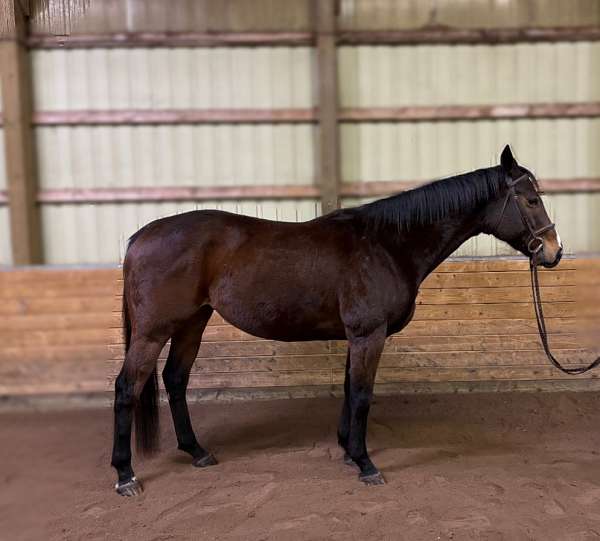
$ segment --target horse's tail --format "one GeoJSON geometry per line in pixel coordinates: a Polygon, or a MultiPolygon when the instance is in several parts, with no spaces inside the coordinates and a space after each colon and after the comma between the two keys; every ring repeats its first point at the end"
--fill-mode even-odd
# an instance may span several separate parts
{"type": "Polygon", "coordinates": [[[123,288],[122,299],[122,316],[123,332],[123,336],[125,347],[124,354],[125,352],[125,356],[129,350],[131,341],[131,337],[132,331],[127,302],[125,284],[123,288]]]}
{"type": "Polygon", "coordinates": [[[147,380],[139,397],[135,404],[135,423],[136,445],[137,450],[142,454],[148,456],[153,454],[159,449],[159,395],[157,370],[155,365],[153,372],[147,380]]]}
{"type": "MultiPolygon", "coordinates": [[[[135,400],[134,413],[136,448],[141,454],[150,455],[157,451],[159,446],[159,395],[157,369],[155,364],[153,372],[147,380],[138,399],[135,400]]],[[[123,331],[125,346],[125,356],[127,356],[131,343],[132,329],[128,306],[126,281],[124,279],[124,285],[122,301],[122,309],[123,331]]],[[[130,239],[129,246],[133,242],[135,235],[130,239]]],[[[133,372],[137,373],[136,367],[133,367],[133,372]]]]}

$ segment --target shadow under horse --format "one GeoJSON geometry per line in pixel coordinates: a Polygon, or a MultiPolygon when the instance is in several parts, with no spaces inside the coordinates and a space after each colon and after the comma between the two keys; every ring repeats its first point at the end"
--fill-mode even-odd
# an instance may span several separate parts
{"type": "Polygon", "coordinates": [[[437,181],[403,193],[354,208],[342,209],[304,223],[275,222],[213,210],[191,212],[153,221],[131,236],[124,263],[123,315],[126,348],[125,361],[115,384],[113,465],[118,472],[117,493],[131,497],[143,490],[131,467],[131,431],[135,417],[137,448],[148,453],[156,449],[158,440],[158,403],[157,362],[161,351],[170,338],[170,350],[162,376],[167,391],[179,448],[192,456],[192,465],[202,467],[216,464],[216,459],[198,443],[192,427],[186,401],[186,388],[205,328],[214,310],[235,327],[261,338],[284,341],[348,340],[344,387],[345,395],[338,431],[338,443],[345,451],[345,461],[360,468],[359,480],[371,485],[384,484],[384,478],[369,457],[366,444],[367,421],[378,363],[386,337],[403,329],[411,320],[420,283],[467,239],[482,233],[493,235],[530,258],[536,265],[557,266],[562,254],[561,241],[543,205],[535,176],[516,162],[508,146],[502,152],[500,165],[437,181]]]}

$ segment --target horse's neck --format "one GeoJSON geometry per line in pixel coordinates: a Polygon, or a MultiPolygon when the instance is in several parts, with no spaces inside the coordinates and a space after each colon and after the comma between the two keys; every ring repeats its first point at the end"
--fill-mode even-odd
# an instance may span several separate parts
{"type": "Polygon", "coordinates": [[[415,228],[400,234],[392,229],[384,233],[387,239],[392,239],[394,255],[401,266],[412,265],[414,274],[419,283],[466,241],[481,232],[481,224],[480,213],[473,211],[472,213],[444,219],[432,224],[415,228]]]}

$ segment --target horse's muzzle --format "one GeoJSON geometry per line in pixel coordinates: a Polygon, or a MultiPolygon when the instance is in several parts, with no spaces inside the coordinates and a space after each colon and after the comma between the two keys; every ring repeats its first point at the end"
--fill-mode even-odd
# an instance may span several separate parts
{"type": "Polygon", "coordinates": [[[556,267],[560,262],[562,258],[563,253],[563,249],[561,246],[558,251],[554,260],[554,261],[550,262],[544,261],[542,264],[544,268],[548,268],[548,269],[556,267]]]}

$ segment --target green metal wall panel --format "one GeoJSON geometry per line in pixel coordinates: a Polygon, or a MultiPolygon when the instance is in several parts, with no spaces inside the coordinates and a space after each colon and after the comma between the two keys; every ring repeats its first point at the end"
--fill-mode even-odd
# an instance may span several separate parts
{"type": "Polygon", "coordinates": [[[593,42],[503,45],[409,46],[373,46],[339,47],[340,102],[343,107],[384,107],[430,105],[458,105],[575,102],[600,101],[600,43],[593,42]]]}
{"type": "Polygon", "coordinates": [[[288,221],[304,221],[312,219],[320,214],[320,202],[313,200],[267,200],[219,201],[215,200],[196,203],[161,202],[157,203],[80,205],[66,204],[42,206],[42,217],[46,263],[51,264],[92,263],[117,263],[122,259],[127,240],[134,232],[147,223],[158,218],[197,209],[217,209],[270,219],[288,221]]]}
{"type": "Polygon", "coordinates": [[[377,123],[344,124],[341,129],[341,141],[343,157],[342,176],[345,181],[378,181],[393,180],[424,181],[497,164],[502,147],[509,142],[520,162],[530,168],[541,178],[600,177],[600,119],[573,119],[503,120],[377,123]]]}
{"type": "Polygon", "coordinates": [[[31,54],[34,74],[34,103],[37,110],[119,109],[262,108],[310,107],[314,105],[313,84],[313,53],[311,47],[216,47],[212,48],[134,48],[53,50],[33,50],[31,54]]]}
{"type": "Polygon", "coordinates": [[[215,186],[280,185],[310,185],[314,183],[314,127],[308,124],[256,125],[235,125],[80,127],[40,127],[35,130],[39,156],[40,185],[44,189],[98,187],[174,186],[215,186]]]}

